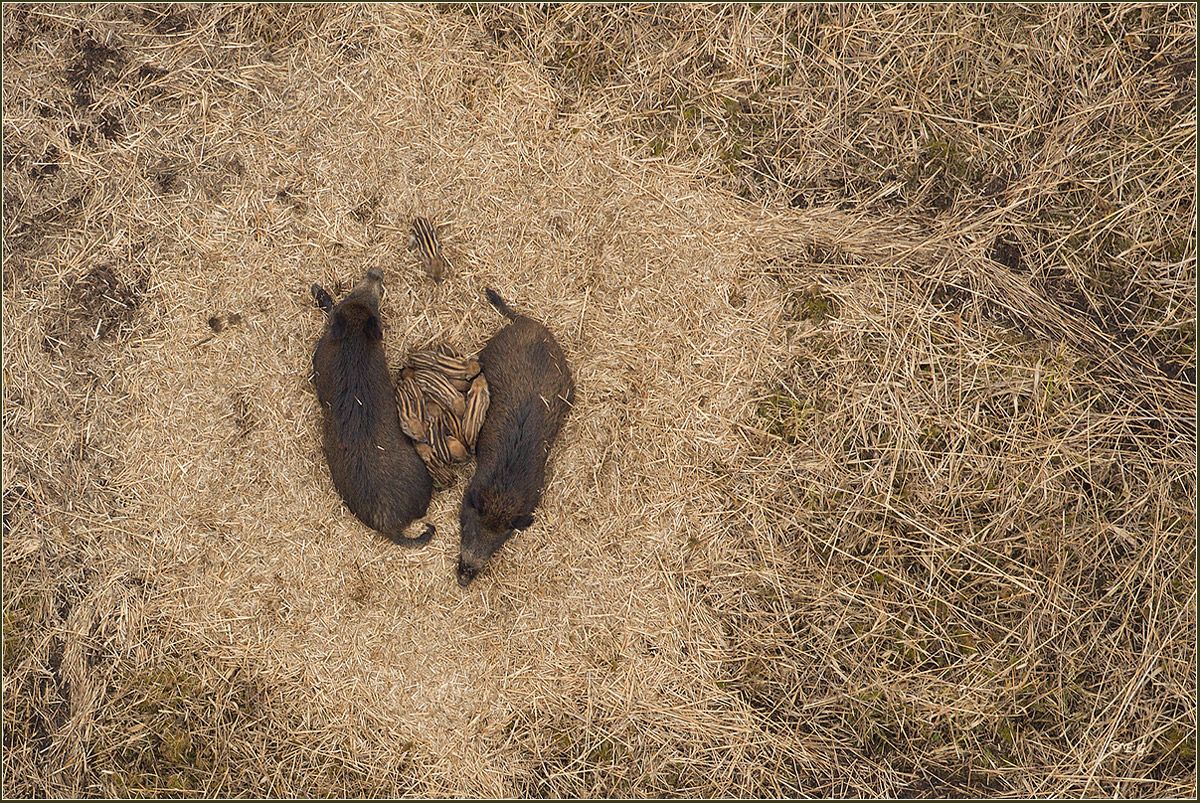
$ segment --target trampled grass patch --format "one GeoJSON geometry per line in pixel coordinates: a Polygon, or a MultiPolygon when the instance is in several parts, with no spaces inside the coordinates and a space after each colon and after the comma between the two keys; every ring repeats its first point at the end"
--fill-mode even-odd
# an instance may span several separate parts
{"type": "Polygon", "coordinates": [[[1184,797],[1195,790],[1196,686],[1196,11],[1192,5],[1011,6],[579,5],[3,5],[4,794],[11,796],[1032,796],[1184,797]],[[558,442],[536,524],[509,543],[466,594],[453,582],[462,482],[434,499],[430,547],[402,552],[359,525],[338,501],[321,454],[309,364],[322,322],[307,292],[314,281],[342,295],[372,266],[385,272],[384,337],[391,360],[435,338],[473,352],[501,325],[481,297],[488,285],[554,330],[575,370],[578,401],[558,442]],[[437,222],[449,265],[443,285],[429,283],[405,242],[413,215],[437,222]]]}

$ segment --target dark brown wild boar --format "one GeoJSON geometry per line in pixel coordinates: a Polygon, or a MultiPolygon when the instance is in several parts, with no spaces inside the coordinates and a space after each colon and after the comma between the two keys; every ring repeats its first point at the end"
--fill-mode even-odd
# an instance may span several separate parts
{"type": "Polygon", "coordinates": [[[478,357],[491,399],[476,442],[477,469],[465,495],[460,515],[461,541],[457,575],[459,585],[466,586],[482,570],[491,556],[517,531],[529,528],[541,497],[549,451],[574,401],[574,381],[563,351],[551,333],[542,324],[512,311],[496,292],[489,288],[485,291],[491,304],[512,321],[489,341],[478,357]]]}
{"type": "Polygon", "coordinates": [[[320,286],[313,286],[313,295],[328,315],[328,325],[317,345],[313,359],[313,377],[323,416],[323,446],[333,482],[346,505],[362,522],[400,544],[419,546],[429,541],[435,530],[430,523],[419,537],[406,537],[403,533],[412,521],[425,516],[433,489],[431,476],[401,427],[395,393],[384,352],[379,306],[383,291],[381,273],[373,268],[356,288],[335,307],[320,286]]]}

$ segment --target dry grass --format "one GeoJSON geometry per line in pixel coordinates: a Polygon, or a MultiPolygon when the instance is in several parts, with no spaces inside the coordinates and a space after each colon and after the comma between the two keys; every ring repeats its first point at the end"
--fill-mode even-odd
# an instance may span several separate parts
{"type": "Polygon", "coordinates": [[[1196,13],[1193,6],[647,7],[41,6],[3,5],[4,255],[4,795],[247,796],[1188,796],[1196,790],[1196,527],[1196,13]],[[339,505],[319,451],[308,361],[322,323],[306,292],[313,280],[341,293],[374,264],[385,268],[389,353],[442,337],[474,350],[501,324],[480,297],[488,284],[553,326],[576,369],[579,402],[561,439],[540,517],[465,594],[453,581],[462,480],[431,508],[439,532],[429,549],[403,551],[370,534],[339,505]],[[434,288],[404,245],[414,213],[445,223],[450,278],[434,288]]]}

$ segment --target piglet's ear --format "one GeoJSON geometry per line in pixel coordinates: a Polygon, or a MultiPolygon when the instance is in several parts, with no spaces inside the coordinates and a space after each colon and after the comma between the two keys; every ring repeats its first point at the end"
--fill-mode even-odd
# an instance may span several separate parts
{"type": "Polygon", "coordinates": [[[532,514],[526,514],[516,518],[513,522],[513,528],[517,530],[525,530],[533,524],[534,518],[532,514]]]}

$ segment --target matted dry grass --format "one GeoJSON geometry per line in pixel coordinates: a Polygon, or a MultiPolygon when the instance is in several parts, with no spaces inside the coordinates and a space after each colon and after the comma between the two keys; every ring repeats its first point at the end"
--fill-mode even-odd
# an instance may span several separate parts
{"type": "Polygon", "coordinates": [[[1195,14],[1193,6],[1029,7],[551,7],[3,6],[4,33],[4,795],[378,796],[1189,795],[1196,783],[1195,14]],[[536,526],[512,541],[467,592],[453,582],[462,479],[430,508],[439,533],[428,548],[406,551],[371,534],[339,504],[320,453],[309,359],[323,323],[306,290],[314,280],[342,293],[372,265],[386,271],[386,340],[391,355],[438,338],[475,350],[502,322],[481,298],[486,285],[552,326],[576,370],[578,403],[560,440],[536,526]],[[404,247],[413,214],[443,223],[450,278],[435,288],[404,247]]]}

